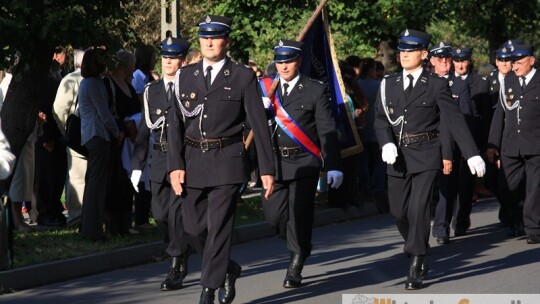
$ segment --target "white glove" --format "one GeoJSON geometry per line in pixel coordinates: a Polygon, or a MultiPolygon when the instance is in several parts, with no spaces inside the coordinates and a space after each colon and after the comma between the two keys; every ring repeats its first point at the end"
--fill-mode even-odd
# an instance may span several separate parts
{"type": "Polygon", "coordinates": [[[332,170],[327,172],[327,184],[330,185],[331,188],[335,189],[339,188],[343,181],[343,173],[340,171],[332,170]]]}
{"type": "Polygon", "coordinates": [[[482,177],[485,173],[486,172],[486,168],[484,160],[478,155],[477,155],[467,159],[467,163],[469,167],[472,174],[476,174],[478,177],[482,177]]]}
{"type": "Polygon", "coordinates": [[[392,165],[393,164],[394,164],[398,155],[397,148],[395,144],[393,143],[386,143],[382,148],[382,160],[388,164],[392,165]]]}
{"type": "Polygon", "coordinates": [[[131,176],[131,182],[136,192],[139,192],[138,186],[142,173],[142,171],[140,170],[133,170],[131,176]]]}
{"type": "Polygon", "coordinates": [[[267,109],[271,106],[272,102],[271,102],[270,98],[266,97],[262,97],[263,104],[265,109],[267,109]]]}

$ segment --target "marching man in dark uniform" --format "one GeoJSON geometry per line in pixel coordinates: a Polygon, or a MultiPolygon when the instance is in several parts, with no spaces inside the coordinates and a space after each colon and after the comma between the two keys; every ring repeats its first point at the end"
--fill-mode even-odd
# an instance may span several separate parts
{"type": "Polygon", "coordinates": [[[514,73],[508,74],[500,84],[500,103],[495,111],[491,126],[488,144],[488,159],[495,162],[499,157],[507,179],[509,188],[514,194],[518,201],[523,198],[523,192],[522,185],[525,185],[525,191],[523,210],[523,222],[528,244],[540,244],[540,238],[540,180],[540,135],[538,131],[540,127],[540,74],[534,66],[535,60],[533,47],[529,45],[515,45],[512,51],[513,69],[514,73]]]}
{"type": "MultiPolygon", "coordinates": [[[[495,194],[500,205],[498,217],[500,221],[500,226],[505,227],[511,227],[508,236],[513,237],[524,236],[523,226],[521,204],[515,201],[516,199],[508,187],[508,183],[499,159],[488,159],[487,168],[485,179],[487,188],[495,194]]],[[[509,40],[495,52],[495,63],[497,67],[488,77],[490,100],[489,107],[485,107],[482,112],[483,122],[483,138],[487,140],[489,136],[490,127],[495,110],[498,106],[500,93],[500,85],[508,74],[512,73],[512,57],[511,50],[515,44],[523,44],[515,40],[509,40]]]]}
{"type": "Polygon", "coordinates": [[[449,132],[458,144],[472,172],[482,176],[485,172],[485,166],[463,117],[453,99],[446,79],[428,73],[422,66],[422,62],[428,56],[427,47],[432,36],[424,32],[407,29],[402,33],[398,47],[400,54],[400,61],[403,71],[384,78],[377,97],[375,126],[377,138],[382,149],[382,159],[388,164],[387,169],[389,194],[390,212],[396,219],[397,228],[405,241],[404,252],[412,258],[405,286],[407,290],[420,289],[428,271],[426,260],[430,230],[430,218],[429,205],[438,172],[442,169],[441,144],[439,137],[439,128],[443,123],[445,132],[449,132]]]}
{"type": "MultiPolygon", "coordinates": [[[[442,142],[443,168],[443,175],[439,175],[439,199],[436,206],[432,231],[434,236],[436,237],[437,243],[441,245],[449,243],[450,227],[454,213],[455,203],[459,196],[459,191],[461,183],[459,178],[460,168],[462,165],[460,152],[453,140],[452,136],[448,133],[447,142],[442,142]],[[452,170],[454,166],[458,170],[452,170]]],[[[452,47],[450,43],[441,42],[433,47],[429,50],[430,60],[433,67],[432,71],[437,75],[446,78],[449,84],[453,99],[457,102],[459,110],[463,113],[470,112],[470,97],[468,87],[466,82],[452,73],[452,47]]]]}
{"type": "MultiPolygon", "coordinates": [[[[470,130],[481,153],[485,151],[486,147],[486,140],[481,138],[481,108],[486,104],[490,104],[487,80],[478,75],[473,73],[472,48],[463,47],[453,50],[452,54],[455,72],[455,77],[463,79],[467,84],[469,90],[470,100],[469,107],[459,107],[464,116],[470,130]]],[[[454,219],[453,226],[455,236],[464,236],[471,225],[470,215],[472,210],[472,204],[474,193],[475,178],[462,161],[461,166],[456,168],[459,172],[459,190],[458,203],[454,211],[454,219]]]]}
{"type": "MultiPolygon", "coordinates": [[[[302,278],[301,273],[305,259],[311,255],[312,246],[311,242],[314,213],[314,202],[320,170],[323,166],[327,173],[328,184],[333,188],[338,188],[344,179],[340,167],[340,154],[335,122],[330,105],[327,86],[300,74],[299,70],[302,60],[302,42],[281,39],[274,49],[274,59],[279,77],[279,84],[271,101],[267,96],[262,99],[272,122],[271,129],[276,165],[275,186],[274,193],[270,199],[264,197],[262,204],[265,217],[277,235],[287,241],[287,246],[290,251],[290,262],[282,287],[289,288],[300,287],[302,278]]],[[[265,78],[260,82],[265,97],[272,83],[272,78],[265,78]]]]}
{"type": "Polygon", "coordinates": [[[139,181],[147,162],[151,162],[149,178],[152,197],[152,215],[167,244],[166,253],[171,256],[172,265],[165,280],[161,285],[161,291],[181,289],[183,280],[187,274],[188,246],[183,228],[180,207],[180,198],[172,190],[167,169],[167,154],[168,150],[167,135],[167,113],[174,108],[175,99],[173,86],[176,73],[184,63],[186,55],[190,47],[190,43],[182,39],[170,37],[161,42],[161,48],[163,79],[149,83],[145,89],[143,97],[142,117],[140,123],[132,159],[132,168],[131,181],[136,191],[138,191],[139,181]],[[151,156],[147,157],[149,149],[151,156]]]}
{"type": "Polygon", "coordinates": [[[254,135],[262,183],[265,190],[264,196],[269,199],[274,187],[274,169],[272,149],[265,111],[262,105],[256,77],[252,69],[232,61],[226,55],[232,18],[208,15],[202,18],[199,23],[199,40],[203,61],[178,70],[175,85],[177,102],[170,116],[168,166],[170,173],[171,183],[176,194],[182,196],[182,216],[186,232],[190,237],[190,242],[202,257],[202,270],[200,283],[203,287],[199,303],[214,303],[215,289],[220,288],[218,297],[220,303],[231,303],[235,296],[235,282],[241,273],[241,266],[229,259],[236,205],[239,198],[241,185],[249,179],[249,165],[242,137],[246,120],[250,122],[254,135]]]}

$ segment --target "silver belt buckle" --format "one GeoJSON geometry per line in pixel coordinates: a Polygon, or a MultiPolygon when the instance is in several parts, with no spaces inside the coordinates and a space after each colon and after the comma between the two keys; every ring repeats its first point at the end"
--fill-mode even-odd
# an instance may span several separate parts
{"type": "Polygon", "coordinates": [[[206,139],[200,142],[200,147],[202,151],[203,152],[207,152],[209,149],[208,139],[207,141],[206,139]]]}

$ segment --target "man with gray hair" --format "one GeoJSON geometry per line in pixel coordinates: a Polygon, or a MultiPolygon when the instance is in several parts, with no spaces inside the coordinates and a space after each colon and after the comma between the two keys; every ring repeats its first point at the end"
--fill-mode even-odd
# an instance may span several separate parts
{"type": "MultiPolygon", "coordinates": [[[[72,226],[78,224],[80,220],[85,182],[85,176],[87,165],[86,157],[67,147],[67,163],[68,173],[66,183],[65,194],[66,204],[68,211],[67,225],[72,226]]],[[[80,69],[85,50],[74,50],[74,63],[75,71],[65,76],[60,83],[53,106],[53,116],[57,123],[60,131],[64,134],[68,116],[73,113],[78,113],[78,108],[77,97],[79,85],[82,78],[80,69]]]]}

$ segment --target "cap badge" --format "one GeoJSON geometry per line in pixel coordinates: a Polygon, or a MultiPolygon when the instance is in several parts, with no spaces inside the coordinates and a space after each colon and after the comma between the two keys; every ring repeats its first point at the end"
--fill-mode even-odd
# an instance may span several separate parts
{"type": "Polygon", "coordinates": [[[211,23],[212,21],[209,15],[208,14],[205,20],[206,23],[211,23]]]}
{"type": "Polygon", "coordinates": [[[197,96],[196,95],[193,91],[190,95],[190,98],[193,99],[197,96]]]}
{"type": "Polygon", "coordinates": [[[460,54],[461,53],[461,49],[458,48],[456,51],[456,53],[460,54]]]}
{"type": "Polygon", "coordinates": [[[404,36],[408,36],[409,34],[408,29],[406,29],[404,33],[404,36]]]}
{"type": "Polygon", "coordinates": [[[173,44],[172,40],[173,39],[169,36],[166,42],[167,45],[172,45],[173,44]]]}
{"type": "Polygon", "coordinates": [[[510,45],[514,44],[513,43],[512,40],[508,40],[507,44],[510,45]]]}
{"type": "Polygon", "coordinates": [[[229,69],[226,69],[224,72],[224,76],[227,77],[231,74],[230,73],[229,69]]]}
{"type": "Polygon", "coordinates": [[[190,106],[190,102],[189,101],[185,101],[184,105],[185,103],[185,107],[189,108],[190,106]]]}
{"type": "Polygon", "coordinates": [[[439,46],[442,47],[444,47],[444,45],[445,47],[444,42],[440,42],[439,46]]]}
{"type": "Polygon", "coordinates": [[[510,51],[514,51],[514,47],[512,44],[510,47],[510,51]]]}
{"type": "Polygon", "coordinates": [[[194,76],[198,76],[199,72],[198,68],[194,73],[194,76]]]}
{"type": "Polygon", "coordinates": [[[504,47],[502,50],[503,53],[506,53],[507,51],[506,47],[505,49],[504,47]]]}
{"type": "Polygon", "coordinates": [[[282,40],[280,40],[278,45],[281,47],[283,47],[284,44],[282,40]]]}
{"type": "Polygon", "coordinates": [[[161,109],[157,109],[155,113],[158,115],[160,115],[162,113],[161,109]]]}

